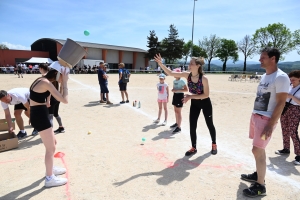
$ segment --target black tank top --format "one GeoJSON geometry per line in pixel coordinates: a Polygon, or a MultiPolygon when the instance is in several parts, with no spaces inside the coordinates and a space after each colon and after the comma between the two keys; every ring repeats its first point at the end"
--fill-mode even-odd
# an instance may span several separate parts
{"type": "Polygon", "coordinates": [[[50,92],[48,91],[41,93],[40,93],[33,91],[33,88],[42,80],[40,79],[39,79],[35,81],[32,85],[30,89],[30,99],[38,103],[44,103],[46,102],[46,98],[50,95],[50,92]]]}

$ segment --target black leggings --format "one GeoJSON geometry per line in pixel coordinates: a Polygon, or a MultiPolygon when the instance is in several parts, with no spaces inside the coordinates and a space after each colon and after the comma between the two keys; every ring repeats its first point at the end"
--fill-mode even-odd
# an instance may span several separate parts
{"type": "Polygon", "coordinates": [[[202,100],[193,99],[191,100],[190,113],[189,117],[190,125],[190,135],[191,139],[192,147],[196,148],[197,137],[196,133],[198,117],[199,117],[201,109],[203,109],[203,113],[205,118],[206,123],[210,133],[213,145],[214,144],[216,144],[216,131],[213,122],[212,105],[210,99],[211,98],[207,98],[202,100]]]}

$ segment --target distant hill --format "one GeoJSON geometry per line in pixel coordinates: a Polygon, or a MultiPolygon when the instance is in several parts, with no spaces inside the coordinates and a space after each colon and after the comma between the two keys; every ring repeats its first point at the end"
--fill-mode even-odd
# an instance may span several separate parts
{"type": "MultiPolygon", "coordinates": [[[[243,65],[244,63],[244,61],[243,60],[239,60],[234,63],[233,64],[233,60],[228,60],[227,63],[227,65],[243,65]]],[[[220,60],[213,60],[212,59],[211,64],[222,66],[223,64],[224,63],[220,60]]],[[[247,61],[247,64],[259,64],[259,62],[257,61],[247,61]]]]}
{"type": "MultiPolygon", "coordinates": [[[[288,73],[291,71],[296,70],[300,70],[300,61],[297,61],[293,62],[282,62],[278,63],[278,67],[285,72],[288,73]]],[[[246,71],[260,72],[264,72],[265,70],[261,68],[261,67],[260,63],[253,64],[249,64],[252,62],[250,60],[247,64],[246,71]]],[[[227,66],[226,71],[243,71],[243,63],[241,64],[235,63],[237,64],[229,64],[230,62],[226,64],[228,65],[227,66]]],[[[215,61],[212,65],[211,63],[211,71],[222,71],[222,65],[223,63],[221,61],[221,65],[217,65],[214,63],[216,63],[215,61]]],[[[204,66],[204,70],[207,71],[207,64],[204,66]]]]}

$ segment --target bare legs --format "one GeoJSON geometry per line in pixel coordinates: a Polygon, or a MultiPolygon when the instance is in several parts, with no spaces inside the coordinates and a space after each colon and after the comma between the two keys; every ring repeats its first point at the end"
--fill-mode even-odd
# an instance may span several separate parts
{"type": "Polygon", "coordinates": [[[158,102],[159,111],[158,114],[158,119],[160,119],[162,111],[162,106],[164,108],[165,114],[165,121],[167,121],[168,113],[167,106],[167,102],[158,102]]]}
{"type": "Polygon", "coordinates": [[[56,142],[54,134],[52,127],[50,128],[49,128],[40,132],[39,133],[44,145],[46,149],[45,158],[46,174],[47,176],[51,176],[53,173],[53,159],[56,148],[56,146],[55,148],[56,142]]]}

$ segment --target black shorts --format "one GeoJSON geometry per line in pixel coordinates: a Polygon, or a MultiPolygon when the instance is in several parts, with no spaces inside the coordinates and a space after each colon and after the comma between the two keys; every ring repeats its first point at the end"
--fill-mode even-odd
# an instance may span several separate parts
{"type": "Polygon", "coordinates": [[[108,86],[107,88],[108,83],[101,83],[100,85],[100,89],[101,93],[109,93],[108,86]]]}
{"type": "Polygon", "coordinates": [[[32,126],[39,132],[47,129],[52,127],[50,121],[48,117],[49,115],[48,110],[46,105],[41,105],[37,106],[30,106],[30,118],[32,126]]]}
{"type": "Polygon", "coordinates": [[[173,97],[172,104],[173,105],[176,107],[183,107],[182,99],[184,98],[184,93],[174,93],[173,97]]]}
{"type": "Polygon", "coordinates": [[[120,92],[121,91],[126,91],[127,89],[127,83],[119,83],[120,92]]]}
{"type": "Polygon", "coordinates": [[[14,110],[23,110],[27,111],[27,108],[23,105],[25,104],[21,103],[19,104],[15,104],[14,106],[14,110]]]}
{"type": "Polygon", "coordinates": [[[22,70],[18,70],[18,73],[21,74],[22,72],[22,70]]]}

